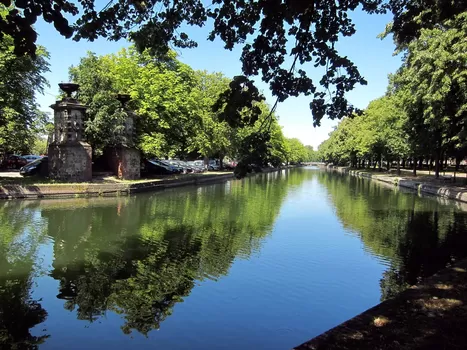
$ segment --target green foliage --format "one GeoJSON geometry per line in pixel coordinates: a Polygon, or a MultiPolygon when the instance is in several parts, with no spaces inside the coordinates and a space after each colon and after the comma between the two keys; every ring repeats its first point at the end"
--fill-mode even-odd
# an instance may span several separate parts
{"type": "Polygon", "coordinates": [[[46,120],[46,115],[38,110],[36,99],[36,92],[42,93],[44,88],[48,83],[42,75],[49,70],[49,65],[47,61],[48,54],[43,47],[38,48],[36,58],[25,56],[18,57],[13,53],[14,47],[12,37],[4,36],[0,41],[0,152],[29,153],[34,143],[36,135],[39,132],[46,120]]]}
{"type": "Polygon", "coordinates": [[[464,1],[448,0],[440,0],[436,1],[424,0],[407,0],[403,1],[392,1],[382,6],[391,11],[394,15],[393,21],[387,26],[384,36],[392,34],[398,51],[406,49],[408,44],[419,38],[423,29],[434,29],[447,20],[451,19],[464,12],[467,11],[467,6],[464,1]]]}
{"type": "Polygon", "coordinates": [[[195,151],[205,157],[221,156],[228,155],[235,158],[236,155],[233,149],[232,139],[237,131],[219,116],[221,112],[215,110],[213,107],[217,102],[221,94],[229,89],[229,79],[224,76],[220,73],[215,73],[211,74],[205,71],[195,71],[196,83],[196,88],[192,91],[195,101],[196,108],[195,112],[197,123],[195,123],[190,136],[191,141],[188,146],[187,150],[191,152],[195,151]]]}
{"type": "Polygon", "coordinates": [[[290,139],[286,139],[286,145],[285,145],[287,157],[287,161],[292,164],[295,164],[306,161],[308,158],[308,151],[306,147],[296,138],[292,138],[290,139]]]}
{"type": "Polygon", "coordinates": [[[87,112],[88,119],[86,120],[85,137],[96,149],[100,149],[106,146],[115,144],[120,141],[119,135],[122,128],[123,121],[120,111],[120,104],[116,98],[117,89],[114,83],[109,60],[107,60],[103,57],[99,57],[89,52],[88,55],[80,60],[80,64],[76,67],[71,67],[69,70],[71,80],[80,84],[79,100],[88,107],[87,112]]]}
{"type": "Polygon", "coordinates": [[[466,141],[467,131],[465,127],[465,122],[467,118],[467,43],[464,39],[467,35],[467,13],[463,13],[452,19],[444,22],[442,26],[431,29],[422,29],[419,38],[411,42],[407,47],[407,57],[402,67],[392,78],[393,89],[407,114],[407,127],[410,131],[409,136],[414,153],[421,155],[428,153],[434,154],[438,162],[442,154],[447,151],[464,148],[466,141]]]}
{"type": "MultiPolygon", "coordinates": [[[[8,8],[6,17],[0,19],[0,33],[14,36],[15,52],[35,54],[37,34],[31,25],[41,16],[48,22],[52,22],[59,33],[68,38],[94,40],[101,36],[112,40],[131,39],[141,53],[148,48],[152,55],[158,56],[167,54],[170,46],[188,48],[198,46],[181,27],[212,25],[208,40],[220,39],[229,51],[237,45],[243,46],[241,58],[243,75],[238,78],[244,82],[252,82],[248,77],[260,75],[280,102],[291,96],[314,95],[310,106],[317,126],[323,117],[338,118],[351,114],[354,109],[344,95],[358,84],[367,84],[355,65],[347,57],[340,54],[335,48],[339,38],[353,35],[356,31],[350,13],[360,7],[367,13],[379,13],[389,10],[394,13],[394,24],[391,29],[399,39],[412,34],[407,32],[417,24],[416,29],[445,19],[466,9],[464,5],[455,4],[453,12],[445,10],[453,5],[452,1],[442,1],[443,4],[410,0],[383,2],[376,0],[360,0],[328,2],[285,1],[265,2],[249,0],[234,3],[226,0],[215,1],[208,5],[199,0],[170,1],[166,0],[157,0],[122,2],[112,2],[101,8],[92,0],[82,2],[66,1],[37,0],[33,2],[15,1],[16,8],[8,8]],[[308,75],[307,68],[321,67],[325,70],[320,80],[314,82],[308,75]],[[422,9],[429,12],[422,17],[421,25],[417,21],[422,9]],[[291,67],[287,60],[291,55],[294,62],[291,67]],[[69,23],[67,19],[73,19],[76,23],[69,23]],[[296,68],[297,63],[304,67],[296,68]]],[[[246,91],[235,89],[243,98],[229,98],[227,109],[235,109],[256,99],[257,89],[252,86],[246,91]]],[[[240,114],[228,113],[225,118],[236,124],[241,122],[240,114]]],[[[4,0],[4,6],[11,6],[11,0],[4,0]]],[[[238,79],[234,79],[233,84],[240,86],[238,79]]]]}
{"type": "Polygon", "coordinates": [[[408,138],[405,128],[406,117],[403,111],[397,103],[396,98],[392,96],[385,96],[371,102],[362,115],[355,116],[352,118],[345,118],[339,123],[335,131],[331,133],[329,139],[324,142],[320,145],[319,150],[320,158],[325,161],[336,164],[345,165],[350,164],[356,167],[359,162],[367,160],[381,160],[382,156],[387,161],[398,160],[408,156],[409,150],[408,138]]]}
{"type": "Polygon", "coordinates": [[[37,136],[31,149],[31,153],[37,155],[43,155],[47,154],[48,150],[47,149],[47,139],[43,137],[37,136]]]}
{"type": "Polygon", "coordinates": [[[140,54],[131,48],[124,49],[117,54],[98,57],[89,52],[87,57],[83,58],[78,66],[70,68],[70,76],[72,80],[80,84],[80,100],[89,107],[87,112],[89,119],[86,124],[86,137],[95,147],[102,148],[122,143],[124,123],[126,116],[126,111],[121,108],[120,103],[116,98],[116,93],[128,93],[132,98],[129,107],[136,111],[137,117],[135,121],[139,139],[134,140],[146,154],[160,157],[169,155],[174,156],[188,145],[188,136],[196,119],[195,113],[195,96],[191,93],[196,83],[194,73],[192,69],[176,60],[175,55],[172,51],[162,59],[155,59],[146,53],[140,54]]]}
{"type": "Polygon", "coordinates": [[[123,123],[126,117],[126,111],[122,109],[116,98],[116,93],[125,93],[132,96],[128,106],[136,112],[136,144],[147,157],[180,157],[197,156],[236,159],[246,166],[252,164],[263,166],[269,163],[276,165],[289,161],[300,162],[308,159],[308,152],[298,140],[293,140],[289,147],[276,118],[258,93],[254,99],[243,98],[243,92],[254,89],[247,80],[236,79],[237,84],[231,84],[229,79],[219,73],[210,73],[203,71],[194,71],[188,66],[178,61],[174,52],[169,51],[163,57],[155,58],[147,52],[139,53],[133,48],[125,49],[114,55],[98,56],[90,53],[75,67],[70,67],[70,78],[80,85],[79,98],[88,107],[85,136],[95,149],[106,149],[122,142],[123,123]],[[227,101],[231,99],[244,100],[240,103],[235,103],[239,109],[233,110],[227,101]]]}
{"type": "MultiPolygon", "coordinates": [[[[467,149],[467,130],[465,126],[467,118],[467,45],[465,38],[467,34],[467,13],[462,13],[436,26],[423,27],[426,23],[418,27],[419,37],[400,37],[396,38],[406,51],[403,64],[396,74],[391,75],[387,96],[371,102],[363,114],[352,119],[344,119],[326,141],[320,147],[319,153],[323,160],[337,164],[358,166],[363,162],[380,162],[383,157],[388,162],[411,157],[416,162],[425,157],[430,163],[433,158],[436,164],[435,173],[439,177],[442,158],[455,157],[458,166],[461,160],[465,157],[467,149]]],[[[451,17],[441,13],[426,14],[419,18],[421,23],[431,16],[451,17]]]]}

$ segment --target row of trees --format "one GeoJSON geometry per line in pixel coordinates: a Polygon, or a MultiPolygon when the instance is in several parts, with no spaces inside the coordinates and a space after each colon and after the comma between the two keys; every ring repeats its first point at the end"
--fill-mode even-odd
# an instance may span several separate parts
{"type": "Polygon", "coordinates": [[[128,107],[136,113],[134,144],[148,157],[208,158],[215,157],[222,159],[226,157],[260,165],[303,162],[313,159],[313,150],[304,146],[298,139],[286,139],[276,117],[265,102],[256,102],[237,111],[241,117],[233,122],[228,118],[226,107],[221,101],[223,95],[234,92],[229,79],[220,73],[209,73],[205,71],[196,71],[187,65],[177,60],[175,53],[171,51],[161,58],[150,55],[148,51],[141,53],[131,47],[115,54],[100,56],[90,53],[80,61],[78,65],[70,68],[70,79],[80,85],[79,98],[81,102],[88,106],[85,136],[97,152],[124,142],[123,137],[123,124],[126,114],[115,97],[117,93],[128,93],[132,97],[128,107]]]}
{"type": "Polygon", "coordinates": [[[320,159],[337,164],[350,164],[357,167],[381,164],[383,158],[389,166],[394,161],[404,166],[408,159],[415,170],[425,162],[430,165],[434,164],[436,176],[438,177],[443,161],[449,158],[456,159],[456,170],[466,155],[467,147],[467,40],[467,13],[463,13],[441,23],[434,28],[421,30],[420,36],[400,49],[405,52],[402,66],[395,74],[391,75],[387,94],[383,97],[371,102],[363,114],[343,119],[327,140],[319,148],[320,159]]]}

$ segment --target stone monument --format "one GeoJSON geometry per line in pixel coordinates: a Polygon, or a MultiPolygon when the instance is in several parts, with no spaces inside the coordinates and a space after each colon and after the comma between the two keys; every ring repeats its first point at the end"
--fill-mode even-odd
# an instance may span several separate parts
{"type": "Polygon", "coordinates": [[[48,149],[48,159],[49,177],[53,179],[64,180],[71,182],[83,182],[92,180],[92,147],[83,140],[84,130],[84,115],[86,110],[86,106],[82,105],[78,100],[72,97],[72,93],[78,91],[79,85],[71,83],[63,83],[58,85],[67,95],[61,100],[50,106],[54,111],[54,131],[52,139],[48,149]]]}
{"type": "Polygon", "coordinates": [[[117,99],[121,102],[121,107],[125,114],[123,133],[120,144],[108,150],[111,154],[107,156],[110,161],[110,166],[112,170],[119,179],[132,180],[140,178],[141,164],[140,151],[134,147],[134,121],[135,113],[128,108],[127,108],[126,104],[130,99],[130,95],[126,94],[118,94],[117,99]]]}

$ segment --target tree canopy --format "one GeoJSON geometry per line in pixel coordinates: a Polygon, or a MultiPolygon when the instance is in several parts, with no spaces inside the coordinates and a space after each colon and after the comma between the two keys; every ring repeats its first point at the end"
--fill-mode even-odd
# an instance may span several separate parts
{"type": "MultiPolygon", "coordinates": [[[[4,35],[0,40],[0,152],[28,152],[34,144],[38,132],[42,131],[46,120],[46,115],[39,110],[36,100],[36,94],[43,92],[44,87],[48,84],[43,74],[49,70],[48,54],[44,47],[39,47],[34,58],[27,56],[18,56],[14,54],[14,39],[10,36],[4,35]]],[[[0,13],[0,19],[5,14],[0,13]]]]}
{"type": "Polygon", "coordinates": [[[252,103],[251,107],[244,107],[238,111],[240,117],[233,123],[225,118],[227,102],[220,103],[222,95],[235,94],[230,84],[231,80],[220,73],[209,73],[205,71],[196,71],[187,65],[180,62],[173,51],[169,51],[163,59],[154,57],[147,51],[139,53],[135,48],[131,47],[113,55],[97,56],[91,52],[76,66],[70,68],[70,79],[80,85],[79,97],[82,103],[88,106],[85,135],[95,150],[103,150],[121,143],[123,124],[126,114],[115,97],[117,93],[125,93],[133,97],[128,106],[135,111],[137,135],[133,141],[146,157],[177,157],[181,158],[208,157],[237,159],[245,164],[256,164],[260,166],[270,163],[276,165],[288,162],[302,162],[310,159],[310,153],[297,138],[290,142],[285,138],[278,123],[278,118],[264,101],[252,103]]]}
{"type": "Polygon", "coordinates": [[[425,158],[430,165],[434,160],[436,176],[439,176],[441,160],[448,158],[456,158],[457,168],[461,160],[465,157],[467,148],[467,131],[465,127],[467,118],[467,43],[465,39],[467,35],[467,13],[462,13],[430,29],[424,27],[420,31],[420,36],[406,45],[404,60],[400,69],[391,76],[386,96],[371,102],[362,115],[344,119],[326,141],[320,146],[320,154],[323,160],[337,164],[350,164],[357,167],[365,164],[380,162],[383,157],[389,166],[390,162],[404,160],[410,157],[414,167],[425,158]]]}
{"type": "MultiPolygon", "coordinates": [[[[273,94],[280,101],[300,94],[313,95],[310,105],[314,118],[315,125],[319,125],[322,118],[326,115],[331,118],[341,118],[352,113],[354,109],[344,95],[358,84],[367,84],[349,57],[340,54],[335,47],[339,38],[355,34],[355,27],[349,13],[360,7],[367,13],[393,12],[394,20],[388,28],[399,45],[405,45],[415,38],[423,28],[432,28],[438,23],[466,10],[464,2],[449,0],[394,0],[310,1],[291,0],[263,1],[243,0],[234,2],[229,0],[214,0],[209,5],[200,0],[173,1],[169,0],[127,1],[110,1],[100,9],[94,0],[76,2],[66,1],[55,2],[50,0],[18,1],[4,0],[2,4],[8,8],[8,15],[0,19],[0,35],[8,34],[14,38],[15,52],[34,55],[36,51],[35,41],[38,35],[32,26],[39,17],[54,25],[57,31],[67,38],[94,40],[101,36],[110,40],[131,39],[141,53],[146,49],[159,56],[168,53],[170,44],[181,48],[195,47],[197,43],[190,38],[185,27],[212,25],[208,40],[220,39],[228,51],[237,45],[242,45],[242,71],[245,77],[260,76],[264,82],[268,83],[273,94]],[[324,72],[319,82],[313,81],[305,70],[309,65],[321,68],[324,72]]],[[[239,88],[250,80],[243,78],[232,81],[239,88]]],[[[230,100],[231,105],[242,103],[243,99],[230,100]]],[[[250,98],[254,100],[254,89],[249,88],[250,98]]]]}

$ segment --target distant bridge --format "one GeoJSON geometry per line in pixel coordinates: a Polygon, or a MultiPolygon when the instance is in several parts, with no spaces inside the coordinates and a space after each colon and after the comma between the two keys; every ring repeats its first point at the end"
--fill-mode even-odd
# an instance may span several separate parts
{"type": "Polygon", "coordinates": [[[322,162],[306,162],[302,164],[309,166],[324,167],[326,166],[326,164],[322,162]]]}

